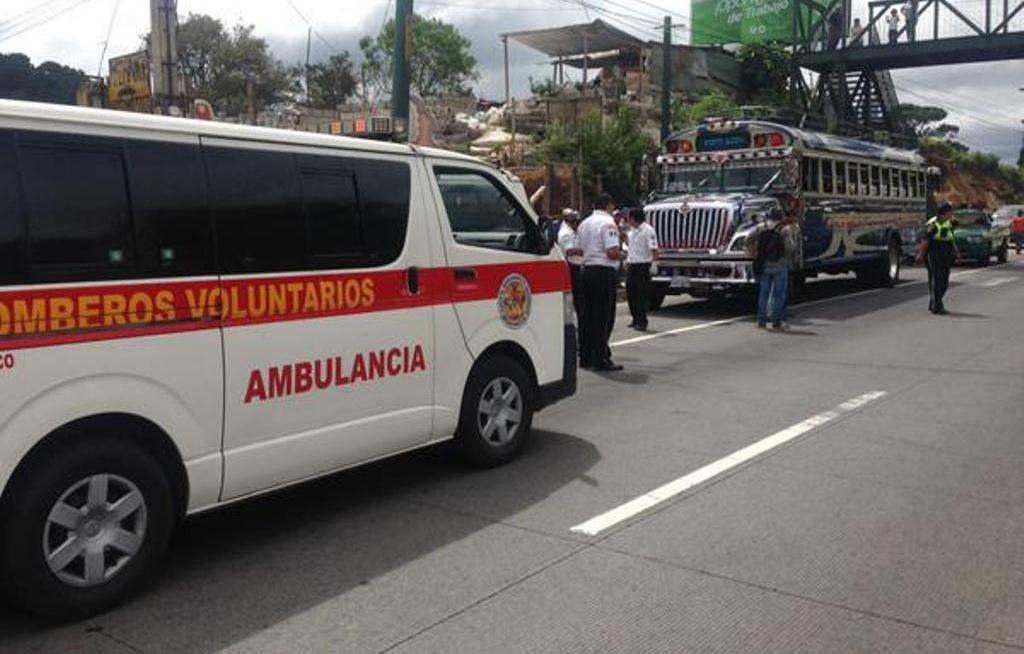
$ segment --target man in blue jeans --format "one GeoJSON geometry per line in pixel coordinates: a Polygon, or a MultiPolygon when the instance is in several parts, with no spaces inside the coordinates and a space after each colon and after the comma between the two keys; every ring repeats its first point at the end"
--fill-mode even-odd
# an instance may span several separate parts
{"type": "Polygon", "coordinates": [[[781,211],[775,210],[754,232],[748,239],[753,244],[754,270],[758,280],[758,328],[767,328],[769,320],[773,329],[788,330],[785,320],[790,270],[796,249],[791,222],[782,218],[781,211]]]}

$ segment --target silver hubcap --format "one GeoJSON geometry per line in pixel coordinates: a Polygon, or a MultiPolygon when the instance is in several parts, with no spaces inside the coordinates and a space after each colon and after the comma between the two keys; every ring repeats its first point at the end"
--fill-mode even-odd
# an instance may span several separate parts
{"type": "Polygon", "coordinates": [[[497,378],[485,387],[480,400],[478,412],[478,426],[479,432],[487,444],[497,447],[505,445],[515,437],[521,425],[523,408],[522,396],[518,387],[513,381],[507,378],[497,378]]]}
{"type": "Polygon", "coordinates": [[[105,583],[118,574],[138,552],[145,538],[147,512],[143,495],[133,483],[119,476],[103,474],[91,476],[72,485],[51,508],[45,526],[42,545],[45,559],[51,571],[65,583],[79,587],[91,587],[105,583]]]}

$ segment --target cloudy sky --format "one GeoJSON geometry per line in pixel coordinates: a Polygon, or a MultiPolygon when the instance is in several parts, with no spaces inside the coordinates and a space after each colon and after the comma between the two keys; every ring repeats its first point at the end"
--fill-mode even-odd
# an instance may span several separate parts
{"type": "MultiPolygon", "coordinates": [[[[666,12],[682,23],[688,23],[690,0],[535,0],[416,0],[416,11],[455,23],[473,42],[473,52],[481,64],[477,94],[496,99],[503,95],[502,53],[499,33],[583,21],[600,17],[646,39],[660,38],[657,26],[666,12]]],[[[0,52],[25,52],[37,63],[53,60],[94,73],[106,70],[101,58],[106,42],[106,57],[136,50],[149,22],[148,0],[1,0],[0,5],[0,52]]],[[[1021,146],[1021,122],[1024,112],[1024,61],[900,71],[894,75],[902,102],[942,105],[951,112],[951,121],[962,126],[961,140],[972,148],[994,152],[1008,161],[1015,161],[1021,146]]],[[[299,62],[304,56],[307,29],[310,25],[318,32],[312,43],[313,60],[325,58],[335,49],[357,53],[359,37],[378,32],[392,0],[178,0],[179,14],[208,13],[230,25],[239,22],[255,25],[256,32],[269,40],[277,57],[287,63],[299,62]]],[[[514,44],[511,50],[513,93],[521,95],[528,91],[528,77],[542,78],[551,73],[541,54],[514,44]]],[[[982,0],[958,0],[958,8],[980,10],[982,0]]],[[[854,0],[857,11],[866,16],[866,0],[854,0]]],[[[684,29],[678,35],[687,39],[684,29]]]]}

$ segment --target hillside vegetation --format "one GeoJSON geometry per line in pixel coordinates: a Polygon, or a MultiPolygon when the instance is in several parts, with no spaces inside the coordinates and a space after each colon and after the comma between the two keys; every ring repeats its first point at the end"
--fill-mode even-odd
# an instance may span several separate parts
{"type": "Polygon", "coordinates": [[[996,156],[984,153],[968,152],[957,146],[940,139],[921,139],[920,151],[930,166],[937,166],[942,172],[941,182],[937,196],[955,205],[983,206],[992,210],[1004,204],[1024,202],[1024,169],[1003,165],[996,156]]]}

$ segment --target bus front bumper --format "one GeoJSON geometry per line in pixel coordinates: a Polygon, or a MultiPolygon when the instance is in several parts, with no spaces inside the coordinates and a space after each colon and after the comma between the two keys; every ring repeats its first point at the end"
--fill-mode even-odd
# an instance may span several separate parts
{"type": "Polygon", "coordinates": [[[653,282],[667,286],[670,294],[686,293],[703,294],[736,292],[754,285],[756,281],[752,268],[754,262],[748,257],[688,257],[676,259],[664,258],[658,262],[657,268],[652,278],[653,282]]]}

